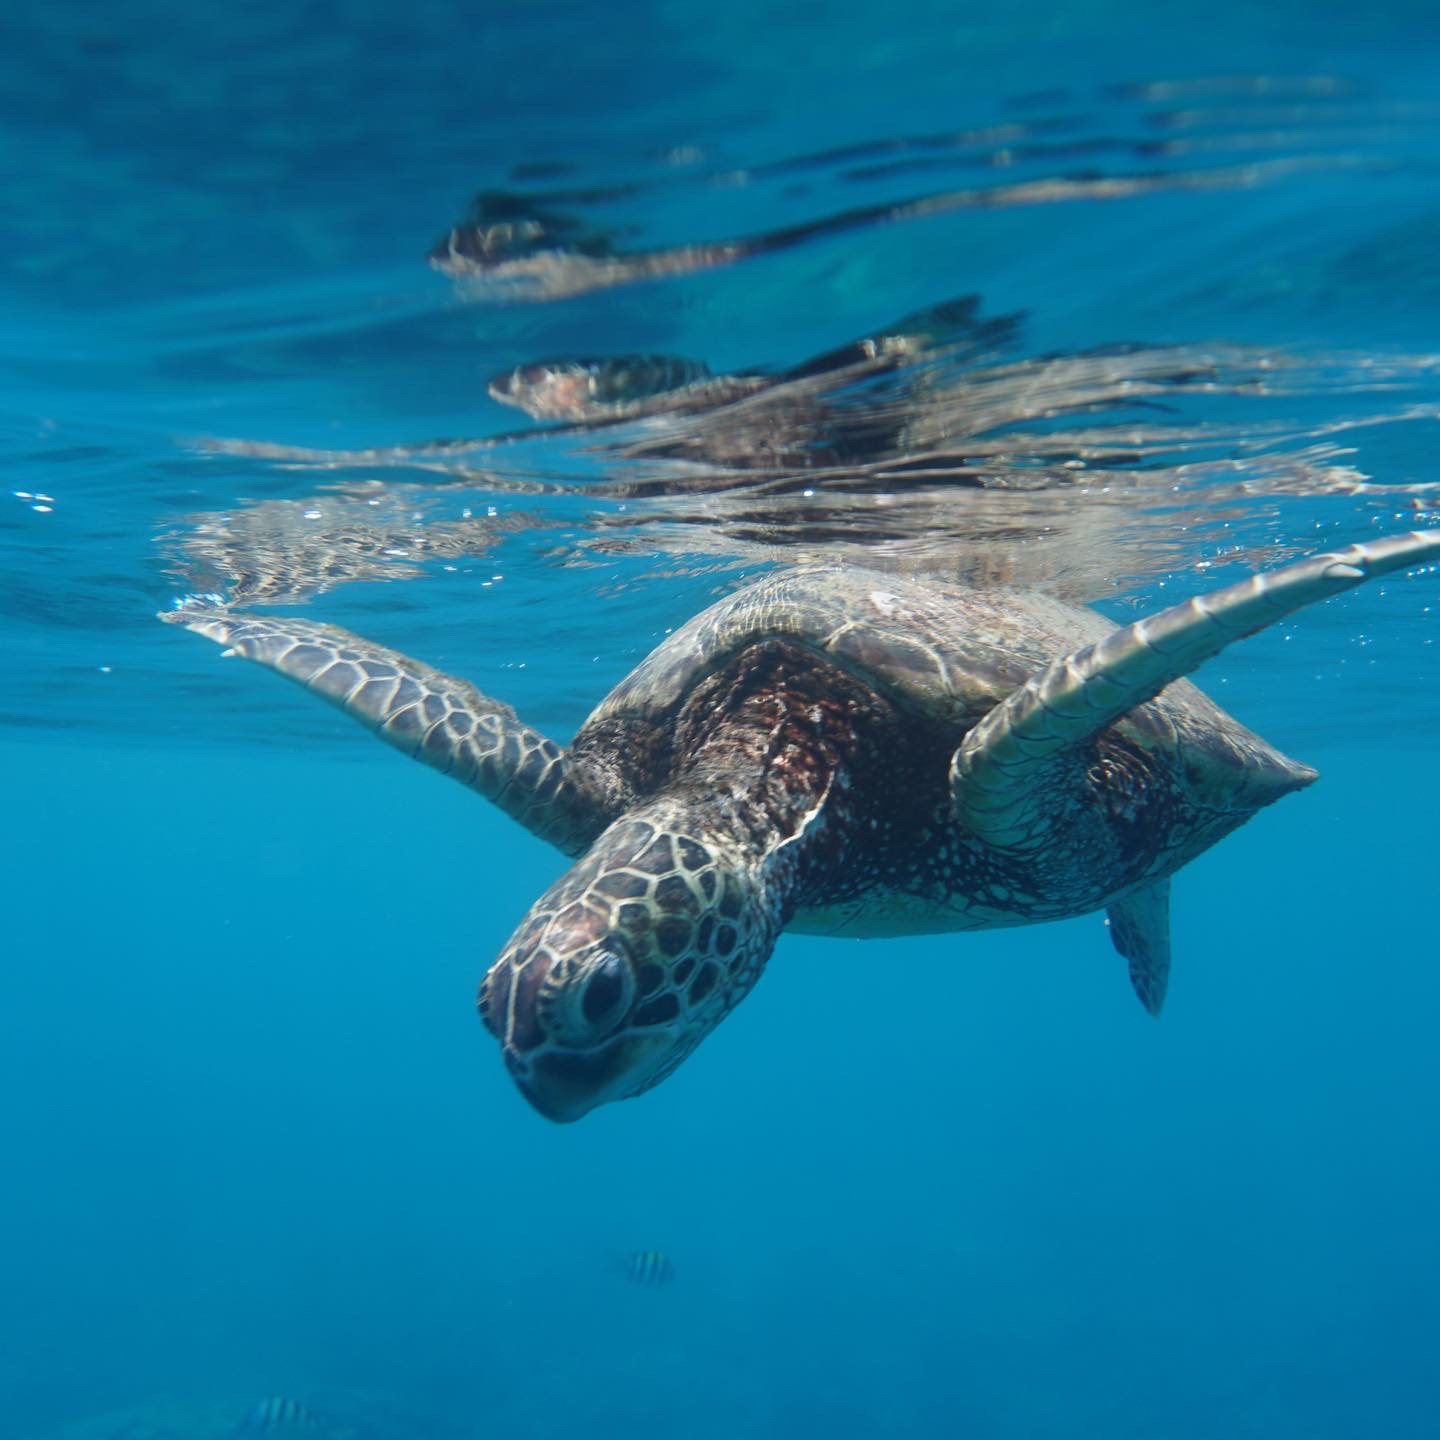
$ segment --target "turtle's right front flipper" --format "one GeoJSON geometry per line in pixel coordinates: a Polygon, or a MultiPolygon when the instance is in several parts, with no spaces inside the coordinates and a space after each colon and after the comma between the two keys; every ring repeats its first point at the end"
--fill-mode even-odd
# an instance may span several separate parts
{"type": "Polygon", "coordinates": [[[471,685],[339,628],[302,619],[237,616],[222,608],[191,604],[159,615],[227,647],[226,652],[264,665],[325,698],[404,753],[456,779],[501,807],[530,831],[568,854],[580,854],[618,813],[622,803],[619,784],[590,763],[580,760],[516,718],[513,709],[488,697],[471,685]]]}

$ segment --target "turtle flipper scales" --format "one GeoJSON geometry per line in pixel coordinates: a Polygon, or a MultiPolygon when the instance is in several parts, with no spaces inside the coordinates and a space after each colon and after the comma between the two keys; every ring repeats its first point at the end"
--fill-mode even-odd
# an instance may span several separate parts
{"type": "Polygon", "coordinates": [[[1128,962],[1131,982],[1137,996],[1149,1014],[1158,1017],[1164,1002],[1171,963],[1171,950],[1169,912],[1170,880],[1166,878],[1143,886],[1122,899],[1112,901],[1108,908],[1111,938],[1115,948],[1128,962]]]}
{"type": "Polygon", "coordinates": [[[617,787],[604,775],[519,720],[510,707],[492,699],[470,684],[337,627],[297,618],[238,616],[221,607],[189,604],[158,615],[164,622],[178,624],[227,647],[224,654],[252,660],[292,680],[343,710],[392,746],[468,786],[504,810],[533,833],[570,855],[581,853],[619,812],[617,787]]]}
{"type": "Polygon", "coordinates": [[[1055,797],[1049,791],[1055,761],[1231,644],[1306,606],[1385,573],[1440,559],[1440,529],[1402,534],[1309,557],[1204,596],[1199,596],[1115,631],[1101,641],[1055,660],[1007,697],[971,729],[951,760],[950,784],[957,815],[972,836],[986,845],[1017,855],[1045,845],[1055,797]]]}

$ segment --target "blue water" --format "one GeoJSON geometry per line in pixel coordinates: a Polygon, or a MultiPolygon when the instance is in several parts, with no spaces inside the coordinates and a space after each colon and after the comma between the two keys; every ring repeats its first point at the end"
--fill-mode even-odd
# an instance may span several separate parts
{"type": "Polygon", "coordinates": [[[561,740],[666,631],[733,586],[788,560],[823,558],[1037,587],[1125,619],[1303,552],[1439,521],[1440,27],[1433,5],[1038,3],[1019,9],[652,4],[262,3],[226,10],[135,0],[125,5],[11,3],[0,14],[0,633],[6,982],[0,1036],[0,1434],[18,1440],[223,1440],[268,1395],[303,1403],[320,1434],[382,1440],[573,1436],[1422,1437],[1440,1430],[1437,1105],[1434,814],[1440,578],[1423,572],[1368,585],[1226,652],[1197,678],[1222,704],[1324,776],[1199,859],[1176,881],[1175,971],[1163,1020],[1143,1015],[1097,917],[981,935],[862,942],[785,937],[754,995],[660,1088],[560,1128],[526,1108],[473,1013],[473,986],[562,861],[483,802],[381,748],[331,709],[152,617],[196,590],[345,624],[475,680],[561,740]],[[553,436],[486,397],[487,378],[536,357],[661,351],[771,373],[965,294],[1013,331],[959,377],[921,362],[912,394],[946,398],[948,462],[922,484],[896,470],[760,477],[626,451],[646,429],[553,436]],[[454,283],[424,260],[481,191],[504,191],[645,255],[946,196],[934,214],[845,222],[733,264],[546,299],[454,283]],[[663,1250],[675,1282],[637,1288],[614,1257],[663,1250]],[[1206,375],[1135,389],[1139,368],[1172,354],[1206,375]]]}

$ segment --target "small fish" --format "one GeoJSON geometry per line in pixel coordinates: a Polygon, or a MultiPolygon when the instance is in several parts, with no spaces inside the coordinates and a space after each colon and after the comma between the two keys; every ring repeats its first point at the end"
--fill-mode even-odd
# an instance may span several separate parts
{"type": "Polygon", "coordinates": [[[618,1257],[628,1280],[635,1285],[650,1288],[666,1285],[674,1280],[674,1268],[668,1256],[663,1251],[636,1251],[626,1257],[618,1257]]]}
{"type": "Polygon", "coordinates": [[[258,1402],[247,1414],[240,1423],[239,1430],[243,1433],[257,1433],[288,1432],[318,1429],[317,1423],[313,1415],[303,1406],[293,1399],[281,1396],[271,1396],[258,1402]]]}

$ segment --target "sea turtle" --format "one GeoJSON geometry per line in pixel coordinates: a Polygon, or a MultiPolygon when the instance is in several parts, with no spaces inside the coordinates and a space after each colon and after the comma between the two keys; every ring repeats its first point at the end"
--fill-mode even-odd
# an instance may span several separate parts
{"type": "MultiPolygon", "coordinates": [[[[453,279],[469,299],[549,301],[665,277],[692,274],[790,250],[819,239],[960,211],[1118,199],[1166,192],[1250,188],[1285,176],[1300,166],[1333,163],[1328,157],[1300,158],[1281,155],[1234,166],[1191,170],[1159,168],[1124,174],[1092,173],[1029,178],[1010,183],[934,191],[855,206],[796,223],[742,236],[640,250],[616,250],[612,231],[588,228],[579,219],[527,206],[525,196],[492,192],[478,196],[469,219],[450,228],[428,251],[429,265],[453,279]]],[[[596,201],[621,193],[608,187],[590,193],[596,201]]]]}
{"type": "Polygon", "coordinates": [[[968,930],[1108,911],[1113,939],[1145,1008],[1158,1014],[1169,974],[1168,878],[1262,807],[1317,778],[1224,713],[1181,676],[1235,640],[1363,579],[1440,557],[1439,530],[1398,535],[1301,560],[1124,626],[1034,593],[968,588],[833,566],[775,573],[719,601],[672,634],[604,700],[565,750],[467,683],[329,625],[187,604],[163,615],[299,682],[356,717],[393,745],[475,789],[577,862],[533,904],[480,987],[479,1008],[521,1090],[544,1116],[571,1122],[603,1102],[638,1095],[672,1072],[753,986],[783,929],[865,936],[968,930]]]}
{"type": "Polygon", "coordinates": [[[565,421],[564,434],[644,419],[653,423],[630,434],[614,449],[631,460],[680,460],[711,468],[794,472],[899,460],[912,422],[922,412],[931,413],[955,387],[956,372],[992,358],[1017,335],[1019,315],[980,318],[978,297],[965,295],[902,317],[884,330],[856,339],[778,371],[742,370],[717,374],[700,360],[661,354],[562,357],[526,362],[490,379],[490,396],[540,419],[565,421]]]}
{"type": "MultiPolygon", "coordinates": [[[[988,357],[1015,338],[1021,317],[1013,314],[981,319],[979,298],[973,295],[947,300],[902,317],[882,331],[846,343],[779,371],[743,370],[716,374],[701,360],[665,354],[625,354],[606,356],[567,356],[525,362],[490,379],[489,396],[539,419],[598,426],[668,414],[703,416],[758,395],[767,396],[760,413],[771,428],[783,417],[791,430],[802,431],[810,449],[824,449],[825,398],[888,373],[915,366],[922,357],[942,356],[952,362],[988,357]]],[[[703,430],[686,440],[684,453],[710,460],[703,430]]],[[[666,437],[663,433],[640,452],[661,455],[666,437]]],[[[757,447],[766,453],[777,448],[773,443],[757,447]]]]}
{"type": "Polygon", "coordinates": [[[888,405],[868,397],[837,404],[836,394],[913,363],[919,346],[902,334],[857,342],[837,353],[832,366],[824,371],[800,367],[777,376],[744,372],[714,375],[702,362],[675,356],[643,355],[546,360],[522,365],[490,381],[490,396],[543,420],[565,420],[564,434],[644,418],[652,425],[613,448],[631,460],[678,460],[729,471],[791,472],[875,461],[896,456],[910,408],[890,396],[888,405]]]}

